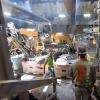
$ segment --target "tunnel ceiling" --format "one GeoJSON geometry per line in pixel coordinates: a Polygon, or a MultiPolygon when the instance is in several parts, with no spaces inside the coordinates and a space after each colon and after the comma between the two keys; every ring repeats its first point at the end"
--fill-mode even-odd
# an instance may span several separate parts
{"type": "MultiPolygon", "coordinates": [[[[76,12],[76,19],[77,23],[82,24],[88,23],[87,22],[87,20],[83,18],[83,14],[85,13],[89,13],[93,15],[91,16],[94,17],[94,9],[96,6],[97,0],[76,0],[76,4],[77,3],[75,7],[75,0],[30,0],[32,5],[32,11],[36,13],[38,15],[42,17],[44,17],[50,20],[51,21],[62,24],[69,24],[70,22],[70,14],[74,12],[75,10],[76,12]],[[60,14],[65,14],[66,16],[66,18],[61,19],[57,16],[60,14]]],[[[92,19],[93,18],[89,19],[92,20],[92,19]]]]}
{"type": "MultiPolygon", "coordinates": [[[[32,4],[32,11],[33,11],[38,15],[44,17],[45,17],[50,20],[52,21],[55,20],[55,23],[58,19],[59,21],[58,16],[60,14],[64,14],[68,17],[67,11],[64,5],[64,1],[62,0],[31,0],[32,4]]],[[[68,20],[66,19],[64,19],[64,22],[68,20]]]]}
{"type": "MultiPolygon", "coordinates": [[[[59,24],[64,24],[62,25],[69,24],[70,22],[70,14],[74,12],[75,10],[76,14],[76,22],[80,24],[84,24],[88,22],[86,18],[85,20],[83,17],[83,14],[87,12],[93,15],[92,16],[93,18],[94,14],[94,9],[96,6],[96,2],[99,0],[76,0],[76,4],[77,3],[75,7],[75,0],[8,0],[14,3],[22,4],[20,3],[29,1],[30,2],[31,10],[34,13],[39,16],[47,19],[54,23],[59,24]],[[66,15],[66,17],[62,19],[58,17],[61,14],[66,15]]],[[[92,21],[92,18],[91,19],[92,21]]]]}

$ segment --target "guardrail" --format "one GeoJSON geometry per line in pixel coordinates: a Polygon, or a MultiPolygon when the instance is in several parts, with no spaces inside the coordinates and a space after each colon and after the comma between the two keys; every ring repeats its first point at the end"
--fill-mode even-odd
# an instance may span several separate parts
{"type": "Polygon", "coordinates": [[[0,100],[5,100],[1,98],[5,98],[6,96],[6,100],[12,100],[11,97],[16,94],[19,96],[19,100],[29,100],[28,94],[27,90],[33,89],[39,87],[51,84],[52,82],[53,84],[53,92],[51,96],[47,98],[47,100],[51,100],[53,98],[57,99],[56,98],[56,79],[50,78],[46,79],[42,79],[32,80],[27,81],[15,80],[1,81],[0,82],[0,97],[1,99],[0,100]]]}

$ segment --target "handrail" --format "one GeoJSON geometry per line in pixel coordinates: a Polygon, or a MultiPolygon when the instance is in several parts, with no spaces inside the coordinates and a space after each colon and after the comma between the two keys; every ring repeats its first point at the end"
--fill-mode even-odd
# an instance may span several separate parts
{"type": "Polygon", "coordinates": [[[55,93],[56,91],[56,79],[50,78],[46,79],[42,79],[32,80],[25,81],[17,80],[4,81],[0,81],[0,98],[11,96],[15,94],[19,94],[25,91],[36,88],[42,86],[48,85],[52,83],[55,83],[53,84],[54,90],[55,93]]]}

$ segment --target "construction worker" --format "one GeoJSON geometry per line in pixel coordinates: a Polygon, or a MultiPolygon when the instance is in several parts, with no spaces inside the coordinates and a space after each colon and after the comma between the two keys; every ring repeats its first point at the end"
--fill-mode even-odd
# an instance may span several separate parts
{"type": "Polygon", "coordinates": [[[79,58],[77,62],[72,65],[71,70],[72,82],[74,83],[75,87],[75,92],[76,100],[91,100],[91,96],[92,88],[95,82],[96,78],[96,72],[95,68],[92,63],[88,61],[86,56],[87,52],[86,54],[86,49],[82,47],[79,47],[78,52],[78,56],[79,58]]]}
{"type": "Polygon", "coordinates": [[[47,64],[48,70],[48,75],[51,77],[55,77],[54,69],[53,60],[53,55],[51,51],[48,56],[48,57],[45,62],[44,67],[44,69],[47,64]]]}

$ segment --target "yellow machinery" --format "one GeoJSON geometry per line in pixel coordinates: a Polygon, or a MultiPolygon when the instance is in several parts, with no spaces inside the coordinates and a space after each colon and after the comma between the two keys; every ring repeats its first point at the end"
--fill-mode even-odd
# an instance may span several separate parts
{"type": "Polygon", "coordinates": [[[33,29],[25,29],[23,28],[19,30],[20,34],[25,35],[29,37],[37,37],[38,36],[38,32],[37,32],[33,29]]]}
{"type": "Polygon", "coordinates": [[[52,42],[56,42],[57,44],[61,43],[70,44],[72,43],[72,39],[71,38],[68,34],[62,33],[55,33],[50,36],[52,37],[50,37],[52,42]]]}
{"type": "Polygon", "coordinates": [[[32,37],[33,38],[33,42],[35,50],[36,51],[38,52],[39,51],[44,48],[43,47],[43,46],[41,41],[39,32],[37,32],[33,29],[20,29],[19,32],[20,30],[20,34],[26,35],[28,37],[32,37]]]}
{"type": "Polygon", "coordinates": [[[92,45],[96,46],[97,44],[95,39],[90,39],[89,44],[92,45]]]}

